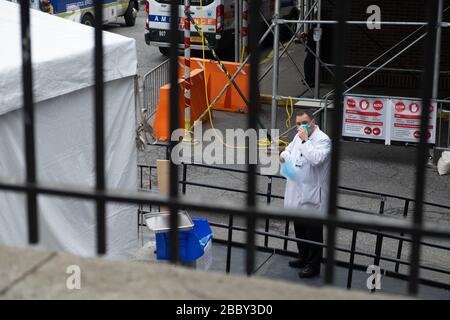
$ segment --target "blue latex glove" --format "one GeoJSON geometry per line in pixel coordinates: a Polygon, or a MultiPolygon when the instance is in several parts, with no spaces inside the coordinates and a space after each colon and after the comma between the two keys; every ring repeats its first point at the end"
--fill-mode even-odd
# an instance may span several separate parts
{"type": "Polygon", "coordinates": [[[293,180],[295,178],[296,172],[295,168],[292,162],[286,159],[285,161],[281,163],[280,168],[280,174],[286,178],[289,179],[293,180]]]}

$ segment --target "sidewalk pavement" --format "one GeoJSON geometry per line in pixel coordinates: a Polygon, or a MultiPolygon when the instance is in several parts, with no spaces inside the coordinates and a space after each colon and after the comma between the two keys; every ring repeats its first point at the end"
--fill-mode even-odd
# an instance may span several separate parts
{"type": "Polygon", "coordinates": [[[383,295],[372,295],[360,292],[354,292],[326,287],[318,288],[278,281],[269,280],[256,277],[248,278],[243,276],[227,275],[211,272],[204,272],[180,267],[176,267],[161,263],[151,263],[116,261],[97,258],[85,258],[59,253],[7,247],[0,247],[0,299],[202,299],[219,299],[223,300],[232,299],[275,299],[279,300],[300,299],[395,299],[403,298],[383,295]],[[81,273],[81,289],[68,290],[66,283],[73,274],[66,273],[68,266],[79,266],[81,273]]]}

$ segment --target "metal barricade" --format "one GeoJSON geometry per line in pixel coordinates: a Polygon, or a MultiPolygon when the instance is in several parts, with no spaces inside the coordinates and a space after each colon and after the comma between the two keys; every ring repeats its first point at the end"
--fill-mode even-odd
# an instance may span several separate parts
{"type": "Polygon", "coordinates": [[[168,59],[156,67],[144,75],[143,82],[143,95],[144,107],[146,114],[147,119],[153,116],[156,111],[159,99],[159,88],[169,83],[169,73],[170,59],[168,59]]]}

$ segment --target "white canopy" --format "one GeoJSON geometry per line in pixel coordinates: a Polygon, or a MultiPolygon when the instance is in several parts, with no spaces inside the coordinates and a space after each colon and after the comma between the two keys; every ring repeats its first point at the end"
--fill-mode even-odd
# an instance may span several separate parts
{"type": "MultiPolygon", "coordinates": [[[[77,23],[36,10],[30,10],[30,14],[33,72],[33,86],[35,103],[91,86],[94,82],[94,28],[77,23]]],[[[22,107],[22,64],[20,14],[19,5],[5,0],[0,0],[0,115],[22,107]]],[[[137,62],[135,40],[108,32],[103,32],[104,54],[104,78],[106,82],[136,74],[137,62]]]]}
{"type": "MultiPolygon", "coordinates": [[[[94,29],[86,26],[31,9],[31,30],[33,73],[33,86],[35,101],[35,133],[37,181],[57,187],[65,185],[92,190],[95,184],[94,87],[93,73],[94,57],[94,29]]],[[[105,167],[107,189],[128,192],[137,192],[137,151],[135,145],[135,133],[136,125],[134,95],[134,78],[137,66],[135,40],[103,31],[104,42],[105,108],[105,167]]],[[[22,110],[22,85],[21,74],[22,62],[19,5],[0,0],[0,179],[25,180],[24,137],[22,110]]],[[[95,255],[96,218],[94,201],[38,195],[39,229],[39,248],[61,250],[80,255],[95,255]]],[[[107,203],[107,253],[114,256],[127,256],[137,248],[137,206],[128,204],[107,203]]],[[[0,191],[0,244],[23,246],[27,244],[26,196],[21,193],[0,191]]]]}

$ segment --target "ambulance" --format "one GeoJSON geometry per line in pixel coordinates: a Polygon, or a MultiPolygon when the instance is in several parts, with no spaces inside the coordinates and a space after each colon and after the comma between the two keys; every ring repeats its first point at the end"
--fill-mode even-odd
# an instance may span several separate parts
{"type": "MultiPolygon", "coordinates": [[[[94,17],[94,0],[30,0],[30,8],[38,10],[87,25],[93,26],[95,22],[94,17]]],[[[103,23],[116,22],[118,17],[124,17],[127,26],[134,26],[139,8],[139,0],[103,0],[103,23]]],[[[12,0],[12,2],[18,2],[18,0],[12,0]]]]}
{"type": "MultiPolygon", "coordinates": [[[[213,48],[218,51],[233,46],[234,40],[235,24],[234,18],[235,2],[240,0],[191,0],[191,14],[193,19],[200,27],[203,31],[205,37],[213,48]]],[[[147,13],[145,41],[147,45],[158,46],[161,53],[168,56],[170,44],[169,34],[170,26],[170,4],[173,0],[146,0],[146,15],[147,13]]],[[[280,0],[280,17],[288,19],[298,19],[298,0],[280,0]]],[[[275,0],[257,0],[262,2],[262,12],[269,22],[274,14],[274,6],[275,0]]],[[[183,47],[184,7],[184,0],[179,0],[179,43],[181,49],[183,47]]],[[[191,22],[191,48],[195,50],[202,50],[202,39],[191,22]]],[[[206,51],[208,49],[205,44],[206,51]]]]}

